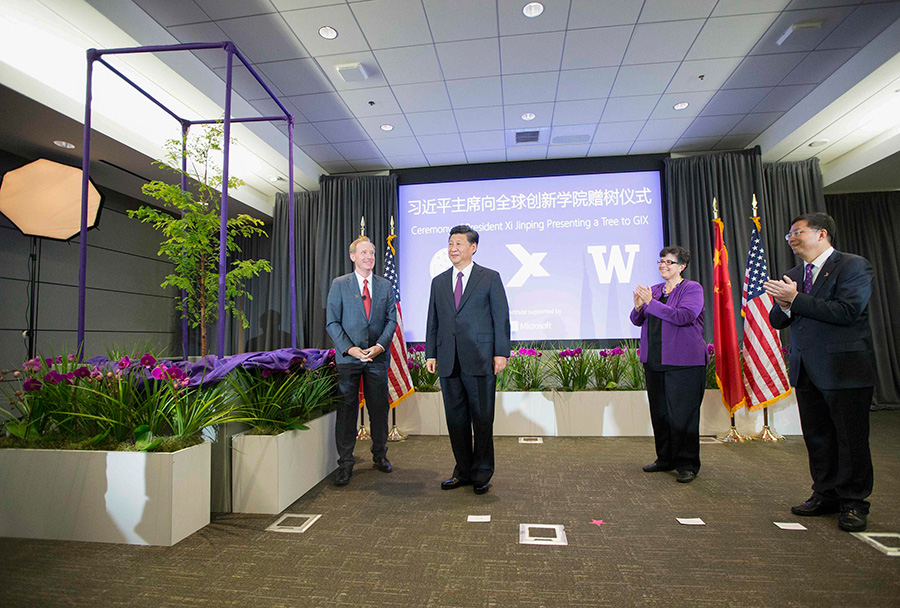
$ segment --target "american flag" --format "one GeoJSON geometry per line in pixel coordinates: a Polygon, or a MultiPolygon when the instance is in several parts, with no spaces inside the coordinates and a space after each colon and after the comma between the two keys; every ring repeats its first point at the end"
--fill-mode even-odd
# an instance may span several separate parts
{"type": "Polygon", "coordinates": [[[397,308],[397,326],[390,347],[390,363],[388,371],[388,379],[389,401],[391,408],[395,407],[400,401],[414,392],[412,380],[408,365],[408,354],[403,334],[403,329],[400,299],[399,280],[395,262],[395,253],[392,242],[396,235],[390,235],[387,240],[388,247],[385,258],[384,275],[392,284],[397,308]]]}
{"type": "Polygon", "coordinates": [[[768,273],[764,250],[760,239],[758,219],[753,218],[756,225],[751,234],[750,246],[742,294],[742,306],[741,313],[744,319],[743,362],[743,377],[748,402],[750,411],[765,407],[791,393],[778,332],[770,326],[768,314],[773,304],[772,297],[764,291],[763,284],[768,279],[768,273]]]}

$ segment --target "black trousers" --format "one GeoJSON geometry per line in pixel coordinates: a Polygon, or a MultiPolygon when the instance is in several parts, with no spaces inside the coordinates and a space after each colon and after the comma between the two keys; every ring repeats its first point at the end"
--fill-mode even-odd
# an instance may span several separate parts
{"type": "Polygon", "coordinates": [[[706,380],[706,366],[693,366],[681,369],[666,371],[652,371],[647,364],[644,365],[650,412],[654,435],[658,464],[681,471],[692,471],[696,473],[700,471],[699,444],[699,431],[700,409],[704,393],[706,380]]]}
{"type": "Polygon", "coordinates": [[[388,402],[387,369],[385,362],[337,364],[339,400],[336,417],[335,435],[339,467],[352,469],[355,461],[353,454],[357,433],[357,421],[359,417],[359,404],[358,397],[360,381],[362,377],[363,389],[370,420],[373,458],[385,457],[387,452],[388,418],[389,407],[388,402]]]}
{"type": "Polygon", "coordinates": [[[801,366],[795,390],[799,409],[803,435],[808,451],[813,493],[821,499],[839,503],[842,508],[853,508],[868,514],[869,503],[866,499],[871,493],[873,486],[873,470],[869,446],[869,417],[874,387],[822,390],[815,386],[801,366]]]}
{"type": "Polygon", "coordinates": [[[492,374],[481,376],[474,376],[462,373],[457,359],[451,374],[441,378],[441,386],[450,441],[456,463],[453,476],[479,484],[487,483],[492,477],[494,470],[493,426],[495,406],[496,375],[492,374]]]}

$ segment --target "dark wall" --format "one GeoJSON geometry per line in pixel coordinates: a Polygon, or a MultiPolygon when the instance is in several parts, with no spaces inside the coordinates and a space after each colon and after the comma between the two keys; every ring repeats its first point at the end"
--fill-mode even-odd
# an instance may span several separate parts
{"type": "MultiPolygon", "coordinates": [[[[140,206],[140,201],[97,184],[105,198],[98,226],[88,232],[85,353],[88,357],[106,353],[109,347],[133,349],[148,344],[157,350],[176,356],[180,351],[180,323],[175,310],[175,290],[163,290],[160,286],[173,265],[157,256],[161,236],[149,226],[128,218],[126,211],[140,206]]],[[[77,237],[68,242],[43,239],[41,243],[37,331],[37,351],[45,354],[74,351],[77,337],[79,245],[77,237]]],[[[23,235],[8,219],[0,213],[0,368],[18,369],[27,356],[27,342],[22,335],[28,324],[29,278],[29,259],[32,239],[23,235]]],[[[0,150],[0,176],[31,161],[0,150]]]]}

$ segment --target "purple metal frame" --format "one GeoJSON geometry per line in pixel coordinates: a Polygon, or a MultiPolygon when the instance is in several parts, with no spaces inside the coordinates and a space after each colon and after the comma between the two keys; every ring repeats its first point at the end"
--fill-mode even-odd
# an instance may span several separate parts
{"type": "MultiPolygon", "coordinates": [[[[88,49],[87,54],[87,68],[83,141],[81,226],[79,256],[79,296],[77,349],[80,359],[84,357],[87,246],[86,241],[88,193],[90,170],[91,114],[93,63],[101,63],[181,124],[183,137],[185,138],[191,125],[220,123],[216,118],[192,121],[180,117],[103,59],[103,55],[114,55],[214,49],[222,48],[227,54],[224,122],[223,177],[220,221],[219,288],[217,337],[217,356],[224,356],[225,336],[225,280],[227,268],[227,225],[230,136],[232,123],[287,121],[289,150],[289,251],[291,286],[290,291],[291,325],[291,348],[297,348],[296,307],[296,265],[295,255],[293,137],[294,118],[238,50],[233,42],[198,43],[111,49],[88,49]],[[237,57],[283,112],[285,116],[231,118],[233,58],[237,57]]],[[[182,346],[186,360],[188,354],[188,320],[182,318],[182,346]]],[[[183,143],[182,152],[182,170],[186,171],[186,151],[183,143]]],[[[182,291],[182,311],[186,311],[186,294],[182,291]]],[[[183,174],[181,187],[187,189],[186,178],[183,174]]]]}

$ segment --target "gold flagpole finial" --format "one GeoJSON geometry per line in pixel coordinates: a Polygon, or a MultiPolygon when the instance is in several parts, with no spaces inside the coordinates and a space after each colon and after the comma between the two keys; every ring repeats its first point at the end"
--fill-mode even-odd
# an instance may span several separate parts
{"type": "Polygon", "coordinates": [[[365,217],[361,215],[360,224],[360,236],[365,236],[365,217]]]}
{"type": "Polygon", "coordinates": [[[718,219],[719,215],[718,210],[717,200],[715,196],[712,203],[713,207],[713,209],[714,219],[718,219]]]}
{"type": "Polygon", "coordinates": [[[392,237],[395,233],[394,220],[393,215],[391,215],[390,220],[390,234],[392,237]]]}
{"type": "Polygon", "coordinates": [[[757,210],[758,208],[758,204],[755,193],[754,193],[752,197],[752,203],[751,203],[753,215],[754,217],[758,216],[757,210]]]}

